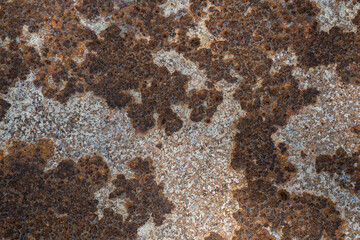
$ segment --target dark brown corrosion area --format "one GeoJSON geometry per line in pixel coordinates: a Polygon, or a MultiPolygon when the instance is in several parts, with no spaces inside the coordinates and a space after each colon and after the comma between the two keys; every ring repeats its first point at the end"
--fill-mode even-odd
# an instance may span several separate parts
{"type": "Polygon", "coordinates": [[[340,182],[340,186],[344,188],[349,189],[354,193],[360,193],[360,152],[355,152],[349,157],[343,148],[339,148],[333,156],[324,155],[320,155],[320,156],[316,158],[316,163],[315,165],[317,173],[324,172],[328,172],[336,180],[340,182]]]}
{"type": "Polygon", "coordinates": [[[143,225],[152,217],[156,226],[161,225],[164,219],[164,215],[170,213],[173,207],[172,203],[166,199],[162,192],[162,187],[156,184],[150,159],[144,159],[136,158],[131,161],[129,166],[135,172],[135,179],[126,179],[124,175],[118,175],[111,183],[116,187],[110,195],[110,199],[122,198],[126,201],[125,206],[129,216],[125,218],[110,209],[105,209],[103,218],[99,219],[97,215],[97,201],[93,193],[110,182],[110,172],[108,166],[101,157],[83,157],[76,163],[72,160],[63,160],[55,169],[45,172],[46,161],[54,155],[54,147],[51,140],[42,139],[33,144],[28,144],[18,141],[8,142],[8,156],[1,152],[0,163],[0,237],[7,239],[136,239],[138,228],[143,225]]]}
{"type": "MultiPolygon", "coordinates": [[[[238,121],[231,168],[245,173],[248,187],[233,192],[242,210],[233,215],[240,225],[232,239],[274,239],[266,229],[282,231],[284,239],[298,238],[303,239],[342,239],[344,222],[331,199],[308,194],[296,195],[287,192],[280,187],[294,176],[297,170],[287,159],[287,146],[283,143],[275,146],[270,136],[286,124],[290,116],[298,113],[301,108],[315,103],[319,92],[312,88],[300,91],[297,79],[292,76],[293,67],[284,67],[273,75],[269,74],[273,63],[269,55],[288,49],[296,53],[301,68],[306,69],[322,65],[337,64],[337,72],[344,83],[359,85],[360,35],[334,27],[328,32],[322,32],[316,19],[320,9],[314,2],[305,1],[212,0],[208,1],[192,0],[188,11],[183,11],[175,16],[165,17],[159,7],[165,0],[118,1],[116,9],[113,1],[68,0],[26,1],[4,1],[0,2],[0,38],[9,41],[6,47],[0,49],[0,92],[5,95],[17,81],[23,81],[32,70],[36,72],[35,86],[42,87],[43,95],[63,103],[76,93],[91,91],[105,99],[111,108],[125,109],[135,129],[144,133],[155,126],[154,112],[159,116],[158,125],[169,135],[181,129],[183,122],[171,108],[171,104],[186,104],[191,110],[190,121],[210,121],[224,97],[213,85],[222,78],[229,82],[239,81],[229,73],[234,71],[243,78],[234,96],[247,114],[238,121]],[[209,80],[206,89],[185,91],[190,78],[177,71],[172,73],[154,63],[152,55],[160,50],[174,50],[206,71],[209,80]],[[187,35],[189,29],[194,27],[207,14],[205,25],[215,38],[209,48],[201,48],[201,39],[187,35]],[[31,34],[48,29],[39,53],[20,38],[25,25],[31,34]],[[80,23],[79,15],[91,21],[102,15],[110,20],[110,25],[98,35],[80,23]],[[141,103],[135,102],[129,90],[141,93],[141,103]]],[[[108,208],[101,220],[97,219],[94,192],[109,181],[109,170],[103,160],[97,157],[80,159],[77,164],[71,160],[63,160],[55,170],[44,172],[46,161],[53,153],[51,144],[44,140],[31,145],[13,141],[8,154],[1,157],[1,203],[0,216],[1,236],[5,238],[100,238],[134,239],[137,231],[152,215],[156,225],[160,225],[173,206],[162,194],[162,188],[155,183],[150,160],[134,159],[130,165],[135,173],[135,179],[128,180],[120,174],[113,183],[116,187],[110,198],[126,197],[129,216],[125,219],[108,208]]],[[[353,157],[346,156],[340,149],[335,156],[320,156],[316,161],[317,172],[324,171],[333,174],[341,170],[352,177],[356,183],[355,190],[358,190],[358,172],[353,157]]],[[[0,121],[10,106],[5,100],[0,100],[0,121]]],[[[222,239],[219,234],[211,232],[206,239],[222,239]]],[[[360,26],[359,14],[352,20],[355,25],[360,26]]]]}

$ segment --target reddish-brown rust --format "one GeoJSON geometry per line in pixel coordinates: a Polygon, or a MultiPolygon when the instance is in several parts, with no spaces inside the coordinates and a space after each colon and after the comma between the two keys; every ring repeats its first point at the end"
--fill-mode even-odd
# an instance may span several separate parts
{"type": "Polygon", "coordinates": [[[0,99],[0,121],[2,120],[6,113],[9,108],[10,108],[11,104],[6,101],[2,99],[0,99]]]}
{"type": "Polygon", "coordinates": [[[216,233],[212,232],[210,232],[209,236],[205,237],[204,240],[224,240],[224,238],[220,235],[216,233]]]}
{"type": "Polygon", "coordinates": [[[333,178],[340,182],[340,186],[344,187],[344,188],[352,190],[353,192],[360,193],[360,151],[356,152],[349,156],[343,148],[339,148],[333,156],[326,155],[322,155],[318,156],[315,160],[315,167],[317,173],[325,172],[330,174],[333,178]]]}
{"type": "Polygon", "coordinates": [[[61,161],[55,169],[44,172],[47,160],[54,156],[54,143],[50,140],[42,139],[33,144],[29,144],[19,141],[10,141],[7,147],[8,155],[2,153],[0,157],[0,238],[5,239],[53,239],[136,239],[137,229],[143,225],[152,217],[156,225],[161,225],[164,219],[164,215],[170,213],[173,207],[172,203],[166,199],[162,191],[162,186],[157,185],[154,178],[150,159],[143,160],[138,157],[130,162],[130,166],[135,173],[135,179],[125,179],[124,175],[119,175],[113,182],[115,189],[111,194],[111,198],[123,197],[126,201],[126,209],[128,213],[128,217],[117,214],[111,209],[105,208],[103,218],[99,220],[97,214],[97,201],[94,194],[99,189],[109,183],[110,177],[110,170],[102,158],[97,156],[80,158],[77,163],[69,159],[61,161]]]}

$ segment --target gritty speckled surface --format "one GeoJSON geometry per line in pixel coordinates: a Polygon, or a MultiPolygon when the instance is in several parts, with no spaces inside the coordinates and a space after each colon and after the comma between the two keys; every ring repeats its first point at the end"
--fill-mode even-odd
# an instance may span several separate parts
{"type": "Polygon", "coordinates": [[[47,1],[3,0],[0,4],[0,239],[192,239],[196,240],[245,239],[360,239],[360,34],[360,2],[352,0],[126,0],[51,0],[47,1]]]}

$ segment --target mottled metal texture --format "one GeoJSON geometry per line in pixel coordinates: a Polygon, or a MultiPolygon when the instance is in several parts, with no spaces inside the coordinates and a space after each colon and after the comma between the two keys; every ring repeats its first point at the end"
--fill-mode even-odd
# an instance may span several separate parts
{"type": "Polygon", "coordinates": [[[192,239],[196,240],[245,239],[360,239],[360,18],[360,2],[352,0],[46,0],[2,0],[0,7],[0,239],[192,239]]]}

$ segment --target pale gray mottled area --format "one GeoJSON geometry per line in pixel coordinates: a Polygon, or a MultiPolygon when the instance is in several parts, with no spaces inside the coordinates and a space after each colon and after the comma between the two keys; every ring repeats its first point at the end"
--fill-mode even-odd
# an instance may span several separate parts
{"type": "Polygon", "coordinates": [[[163,4],[159,7],[163,9],[163,12],[164,16],[168,17],[172,15],[172,16],[177,17],[181,16],[184,11],[185,13],[188,9],[190,4],[190,0],[168,0],[163,4]]]}
{"type": "Polygon", "coordinates": [[[175,51],[160,51],[153,55],[155,63],[160,66],[164,66],[172,73],[176,71],[180,71],[181,73],[190,77],[191,79],[187,84],[186,92],[188,92],[193,89],[199,90],[206,89],[205,83],[208,81],[205,71],[198,68],[197,64],[190,61],[185,58],[180,54],[175,51]]]}
{"type": "Polygon", "coordinates": [[[342,1],[332,0],[311,0],[317,3],[321,9],[320,13],[317,18],[317,19],[321,25],[321,30],[328,32],[332,27],[336,26],[341,28],[345,31],[352,32],[356,32],[357,28],[351,21],[355,16],[357,12],[360,8],[360,4],[355,1],[351,0],[342,1]]]}
{"type": "Polygon", "coordinates": [[[360,235],[360,230],[359,226],[360,218],[360,201],[359,196],[345,189],[341,188],[338,182],[331,178],[329,174],[324,172],[317,174],[315,170],[315,158],[322,154],[333,155],[338,148],[342,147],[350,154],[356,151],[360,146],[360,142],[356,135],[351,131],[352,127],[360,123],[360,87],[341,84],[335,70],[335,66],[319,67],[308,72],[298,69],[294,72],[294,76],[300,79],[301,84],[300,88],[315,87],[320,91],[316,104],[306,107],[300,111],[300,113],[291,117],[287,125],[274,134],[274,139],[279,139],[289,145],[289,161],[296,166],[298,171],[295,177],[284,187],[291,192],[300,194],[306,192],[319,196],[329,197],[337,204],[337,208],[341,213],[342,218],[346,219],[347,223],[346,234],[346,239],[357,239],[360,235]],[[299,155],[302,150],[306,153],[308,157],[303,158],[299,155]]]}

